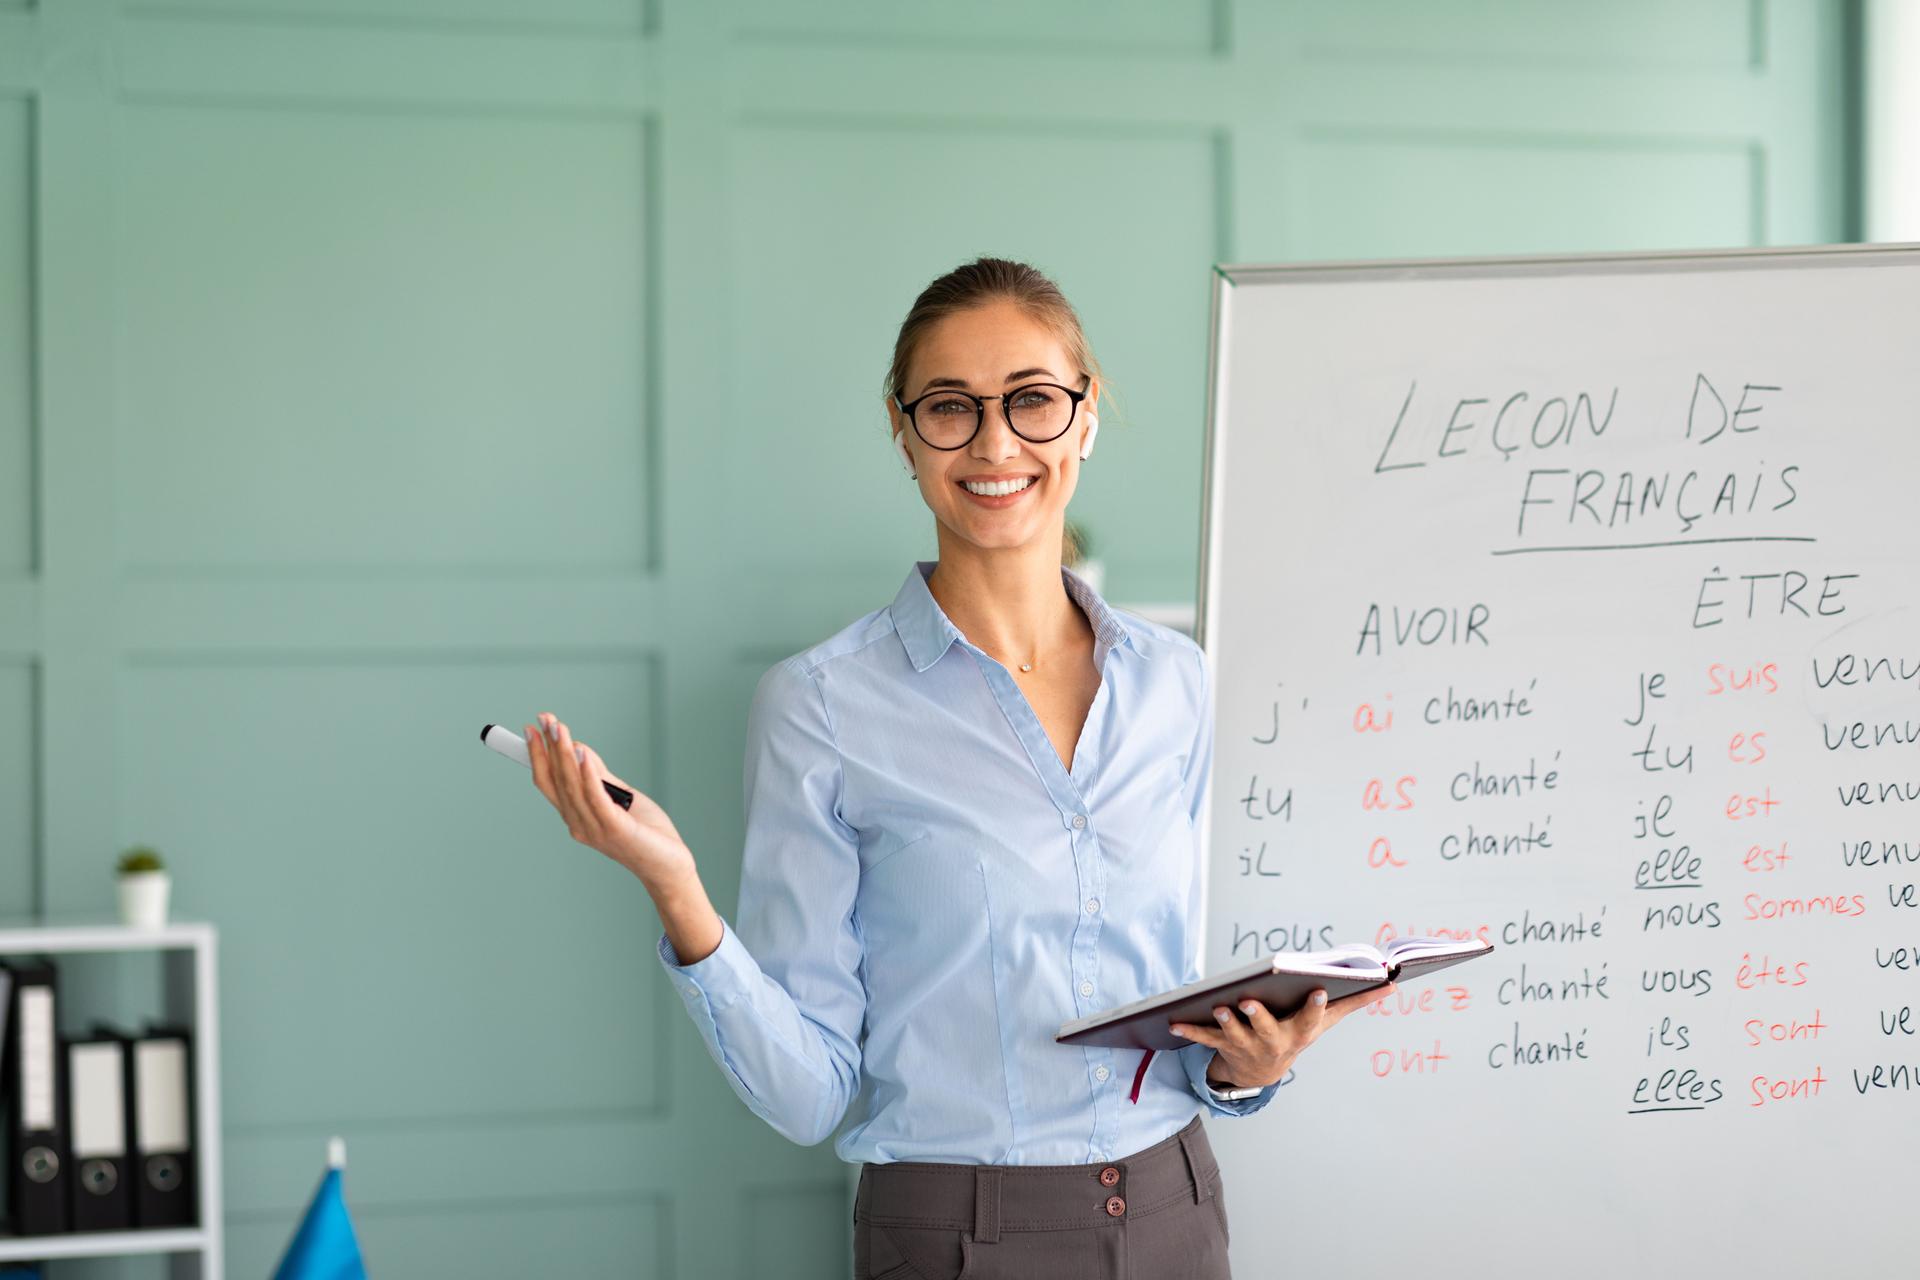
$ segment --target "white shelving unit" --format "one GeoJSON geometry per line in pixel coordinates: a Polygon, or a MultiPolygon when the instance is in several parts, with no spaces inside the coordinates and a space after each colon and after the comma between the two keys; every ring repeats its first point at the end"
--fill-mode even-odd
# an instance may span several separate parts
{"type": "Polygon", "coordinates": [[[80,1232],[28,1237],[0,1234],[0,1261],[168,1254],[170,1274],[177,1280],[224,1280],[224,1265],[216,933],[213,924],[177,921],[157,930],[134,929],[116,923],[75,922],[71,923],[0,923],[0,956],[82,954],[155,951],[162,954],[164,969],[164,1020],[188,1025],[192,1032],[195,1126],[194,1136],[200,1227],[98,1232],[80,1232]]]}

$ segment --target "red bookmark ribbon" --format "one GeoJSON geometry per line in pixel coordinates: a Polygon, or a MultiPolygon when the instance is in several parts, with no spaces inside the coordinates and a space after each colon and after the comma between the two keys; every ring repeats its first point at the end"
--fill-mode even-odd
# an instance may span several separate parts
{"type": "Polygon", "coordinates": [[[1145,1049],[1143,1053],[1135,1074],[1129,1099],[1131,1103],[1137,1103],[1140,1088],[1150,1062],[1156,1051],[1152,1049],[1145,1049]]]}

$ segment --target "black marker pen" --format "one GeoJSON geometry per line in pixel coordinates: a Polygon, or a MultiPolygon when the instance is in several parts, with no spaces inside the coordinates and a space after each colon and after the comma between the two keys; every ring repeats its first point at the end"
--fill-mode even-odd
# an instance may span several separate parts
{"type": "MultiPolygon", "coordinates": [[[[514,760],[531,769],[531,763],[527,743],[522,737],[501,725],[488,723],[484,725],[480,733],[481,742],[510,759],[514,760]]],[[[624,809],[630,809],[633,798],[632,792],[603,778],[600,783],[614,802],[624,809]]]]}

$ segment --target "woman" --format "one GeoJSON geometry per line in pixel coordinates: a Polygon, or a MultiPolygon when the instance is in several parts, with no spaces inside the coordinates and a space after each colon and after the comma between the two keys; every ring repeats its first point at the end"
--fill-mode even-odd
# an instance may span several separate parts
{"type": "Polygon", "coordinates": [[[1384,991],[1315,1005],[1281,1020],[1258,1004],[1214,1010],[1219,1026],[1179,1026],[1191,1045],[1162,1056],[1055,1044],[1060,1023],[1197,979],[1200,856],[1194,832],[1213,754],[1208,670],[1202,650],[1181,633],[1112,609],[1062,562],[1065,511],[1095,438],[1101,378],[1074,311],[1050,280],[1025,264],[982,258],[935,281],[917,298],[898,335],[885,398],[894,446],[936,520],[938,560],[914,564],[893,602],[764,673],[750,705],[745,786],[747,824],[736,934],[711,906],[690,853],[665,813],[548,715],[529,733],[536,785],[566,818],[570,834],[634,871],[651,894],[664,927],[658,951],[712,1055],[743,1102],[789,1139],[816,1144],[853,1114],[835,1150],[862,1166],[854,1219],[855,1276],[1228,1276],[1226,1211],[1200,1115],[1242,1116],[1263,1108],[1299,1053],[1332,1024],[1384,991]],[[602,777],[636,792],[630,812],[606,798],[602,777]]]}

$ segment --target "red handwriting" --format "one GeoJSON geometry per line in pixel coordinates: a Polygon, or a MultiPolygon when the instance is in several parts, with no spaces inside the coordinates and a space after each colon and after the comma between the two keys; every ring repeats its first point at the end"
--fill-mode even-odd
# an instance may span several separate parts
{"type": "Polygon", "coordinates": [[[1735,793],[1728,798],[1725,808],[1725,815],[1731,822],[1767,816],[1781,803],[1772,797],[1770,784],[1757,796],[1735,793]]]}
{"type": "Polygon", "coordinates": [[[1816,1098],[1826,1079],[1817,1065],[1811,1077],[1773,1079],[1759,1075],[1752,1077],[1750,1085],[1754,1100],[1748,1105],[1761,1108],[1769,1103],[1799,1098],[1816,1098]]]}
{"type": "Polygon", "coordinates": [[[1389,840],[1383,836],[1375,839],[1370,846],[1367,857],[1367,864],[1369,868],[1377,869],[1390,866],[1403,868],[1407,865],[1405,861],[1394,855],[1389,840]]]}
{"type": "Polygon", "coordinates": [[[1762,1019],[1750,1019],[1743,1023],[1749,1048],[1758,1046],[1769,1041],[1782,1042],[1817,1039],[1827,1025],[1821,1019],[1820,1010],[1816,1008],[1811,1022],[1802,1022],[1797,1019],[1769,1023],[1762,1019]]]}
{"type": "Polygon", "coordinates": [[[1707,670],[1708,696],[1748,690],[1764,695],[1779,692],[1778,665],[1772,661],[1757,667],[1750,665],[1742,672],[1729,665],[1716,662],[1709,664],[1707,670]]]}
{"type": "MultiPolygon", "coordinates": [[[[1372,703],[1362,703],[1356,709],[1353,720],[1353,728],[1356,733],[1376,733],[1385,732],[1391,729],[1394,717],[1391,707],[1377,709],[1372,703]]],[[[1385,702],[1391,702],[1392,694],[1386,694],[1385,702]]]]}
{"type": "Polygon", "coordinates": [[[1431,1013],[1464,1012],[1470,1008],[1470,992],[1468,988],[1450,985],[1442,991],[1431,987],[1415,992],[1396,989],[1393,995],[1367,1004],[1364,1011],[1369,1016],[1392,1017],[1431,1013]]]}
{"type": "Polygon", "coordinates": [[[1362,810],[1410,809],[1415,805],[1409,789],[1417,782],[1413,776],[1401,776],[1394,785],[1395,801],[1390,802],[1385,794],[1385,785],[1381,779],[1375,778],[1368,781],[1363,792],[1362,810]]]}
{"type": "Polygon", "coordinates": [[[1468,926],[1436,926],[1420,929],[1410,927],[1402,929],[1390,922],[1383,922],[1376,931],[1373,942],[1377,946],[1398,937],[1435,937],[1459,940],[1491,941],[1491,927],[1487,924],[1468,926]]]}
{"type": "Polygon", "coordinates": [[[1371,1056],[1371,1071],[1376,1078],[1384,1078],[1395,1074],[1406,1075],[1433,1074],[1438,1072],[1442,1064],[1451,1058],[1442,1051],[1440,1041],[1436,1038],[1430,1051],[1406,1048],[1377,1050],[1371,1056]]]}
{"type": "Polygon", "coordinates": [[[1803,961],[1776,963],[1770,955],[1763,953],[1756,965],[1750,953],[1743,953],[1736,975],[1736,986],[1745,991],[1768,985],[1783,986],[1802,986],[1806,984],[1809,962],[1803,961]]]}
{"type": "Polygon", "coordinates": [[[1856,917],[1864,915],[1865,907],[1864,895],[1859,894],[1802,898],[1766,898],[1750,893],[1743,897],[1744,918],[1748,920],[1771,920],[1792,918],[1801,916],[1856,917]]]}

